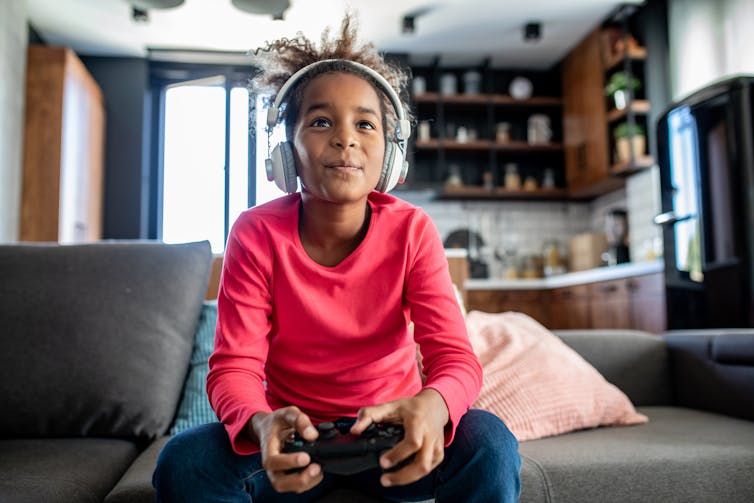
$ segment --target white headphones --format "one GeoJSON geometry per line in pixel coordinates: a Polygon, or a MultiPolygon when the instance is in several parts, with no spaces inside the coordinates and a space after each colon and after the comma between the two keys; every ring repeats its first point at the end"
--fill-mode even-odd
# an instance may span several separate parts
{"type": "MultiPolygon", "coordinates": [[[[408,163],[405,159],[407,141],[411,132],[410,124],[407,119],[399,97],[395,91],[385,78],[372,69],[362,64],[350,60],[328,59],[313,63],[301,69],[292,75],[281,88],[273,105],[268,109],[267,122],[268,139],[279,120],[279,108],[292,87],[309,72],[319,67],[335,63],[349,66],[372,77],[388,97],[395,110],[398,120],[395,131],[395,141],[386,141],[384,161],[379,181],[375,189],[380,192],[388,192],[398,184],[404,182],[408,169],[408,163]]],[[[283,141],[274,147],[265,162],[268,181],[274,181],[279,188],[288,193],[293,193],[297,191],[297,177],[293,149],[290,141],[283,141]]]]}

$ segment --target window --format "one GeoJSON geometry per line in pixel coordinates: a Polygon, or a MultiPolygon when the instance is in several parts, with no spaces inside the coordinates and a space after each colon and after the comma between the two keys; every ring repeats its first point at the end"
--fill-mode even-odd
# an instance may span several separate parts
{"type": "Polygon", "coordinates": [[[249,207],[266,202],[283,194],[274,184],[266,180],[263,161],[267,155],[267,137],[264,127],[264,114],[255,114],[262,98],[250,94],[246,84],[250,72],[227,69],[221,72],[214,68],[177,70],[160,68],[153,75],[153,89],[159,97],[159,125],[157,167],[150,183],[156,185],[153,217],[155,221],[155,237],[169,243],[209,240],[214,254],[223,253],[229,230],[240,213],[249,207]],[[260,134],[250,134],[249,127],[254,121],[260,134]]]}

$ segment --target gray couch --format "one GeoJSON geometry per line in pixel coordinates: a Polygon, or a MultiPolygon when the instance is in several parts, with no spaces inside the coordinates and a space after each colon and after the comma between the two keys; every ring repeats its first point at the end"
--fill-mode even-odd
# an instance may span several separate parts
{"type": "MultiPolygon", "coordinates": [[[[210,251],[207,243],[176,245],[119,242],[77,246],[27,245],[0,245],[0,408],[0,502],[152,502],[151,477],[155,461],[176,414],[191,355],[192,343],[208,278],[210,251]]],[[[651,421],[646,425],[588,430],[522,443],[522,502],[615,502],[690,501],[751,502],[754,496],[754,331],[675,333],[659,337],[635,331],[565,331],[557,333],[627,395],[651,421]]],[[[327,502],[373,501],[365,495],[343,492],[325,498],[327,502]]]]}

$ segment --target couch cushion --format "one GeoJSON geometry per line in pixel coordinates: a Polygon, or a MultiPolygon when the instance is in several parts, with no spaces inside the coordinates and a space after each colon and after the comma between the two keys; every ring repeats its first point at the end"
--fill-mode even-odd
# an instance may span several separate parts
{"type": "Polygon", "coordinates": [[[602,425],[624,425],[645,422],[647,418],[637,413],[626,395],[606,380],[584,359],[534,319],[522,313],[510,312],[494,314],[471,311],[466,319],[470,340],[483,368],[484,381],[475,406],[496,414],[519,440],[529,440],[602,425]]]}
{"type": "Polygon", "coordinates": [[[647,424],[622,428],[601,428],[521,443],[519,449],[523,459],[521,503],[560,501],[601,502],[673,501],[736,502],[750,502],[754,489],[754,423],[721,415],[688,409],[659,406],[638,408],[651,419],[647,424]]]}
{"type": "MultiPolygon", "coordinates": [[[[105,503],[155,503],[155,493],[151,482],[157,459],[160,451],[170,437],[163,437],[154,441],[134,462],[122,478],[105,499],[105,503]]],[[[377,497],[371,496],[348,489],[340,489],[320,499],[317,503],[380,503],[388,501],[377,497]]],[[[431,499],[422,503],[431,503],[431,499]]]]}
{"type": "Polygon", "coordinates": [[[195,337],[190,363],[190,367],[175,421],[170,430],[172,436],[188,428],[219,420],[210,405],[206,389],[206,381],[209,369],[208,360],[213,350],[215,330],[217,319],[217,301],[204,301],[195,337]]]}
{"type": "Polygon", "coordinates": [[[148,446],[131,465],[123,476],[106,497],[105,503],[155,503],[155,493],[152,483],[152,477],[160,451],[170,437],[165,436],[157,439],[148,446]]]}
{"type": "Polygon", "coordinates": [[[622,390],[635,405],[670,405],[672,393],[670,382],[670,371],[668,363],[668,349],[664,340],[656,335],[634,330],[557,330],[553,332],[592,365],[610,382],[622,390]]]}
{"type": "Polygon", "coordinates": [[[5,437],[154,437],[165,432],[172,421],[186,374],[196,325],[207,282],[211,253],[208,242],[170,245],[153,242],[108,242],[88,245],[0,245],[0,402],[7,413],[0,415],[0,436],[5,437]]]}
{"type": "Polygon", "coordinates": [[[115,439],[21,439],[15,440],[0,440],[0,501],[19,503],[79,503],[100,503],[110,489],[118,480],[138,453],[137,447],[131,442],[115,439]]]}

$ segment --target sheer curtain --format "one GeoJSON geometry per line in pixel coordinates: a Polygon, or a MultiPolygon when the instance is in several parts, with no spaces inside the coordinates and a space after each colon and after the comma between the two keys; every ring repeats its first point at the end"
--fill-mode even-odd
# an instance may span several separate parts
{"type": "Polygon", "coordinates": [[[751,49],[754,45],[754,0],[669,0],[668,5],[671,87],[672,99],[677,100],[715,80],[731,75],[745,73],[754,74],[754,53],[751,49]]]}

